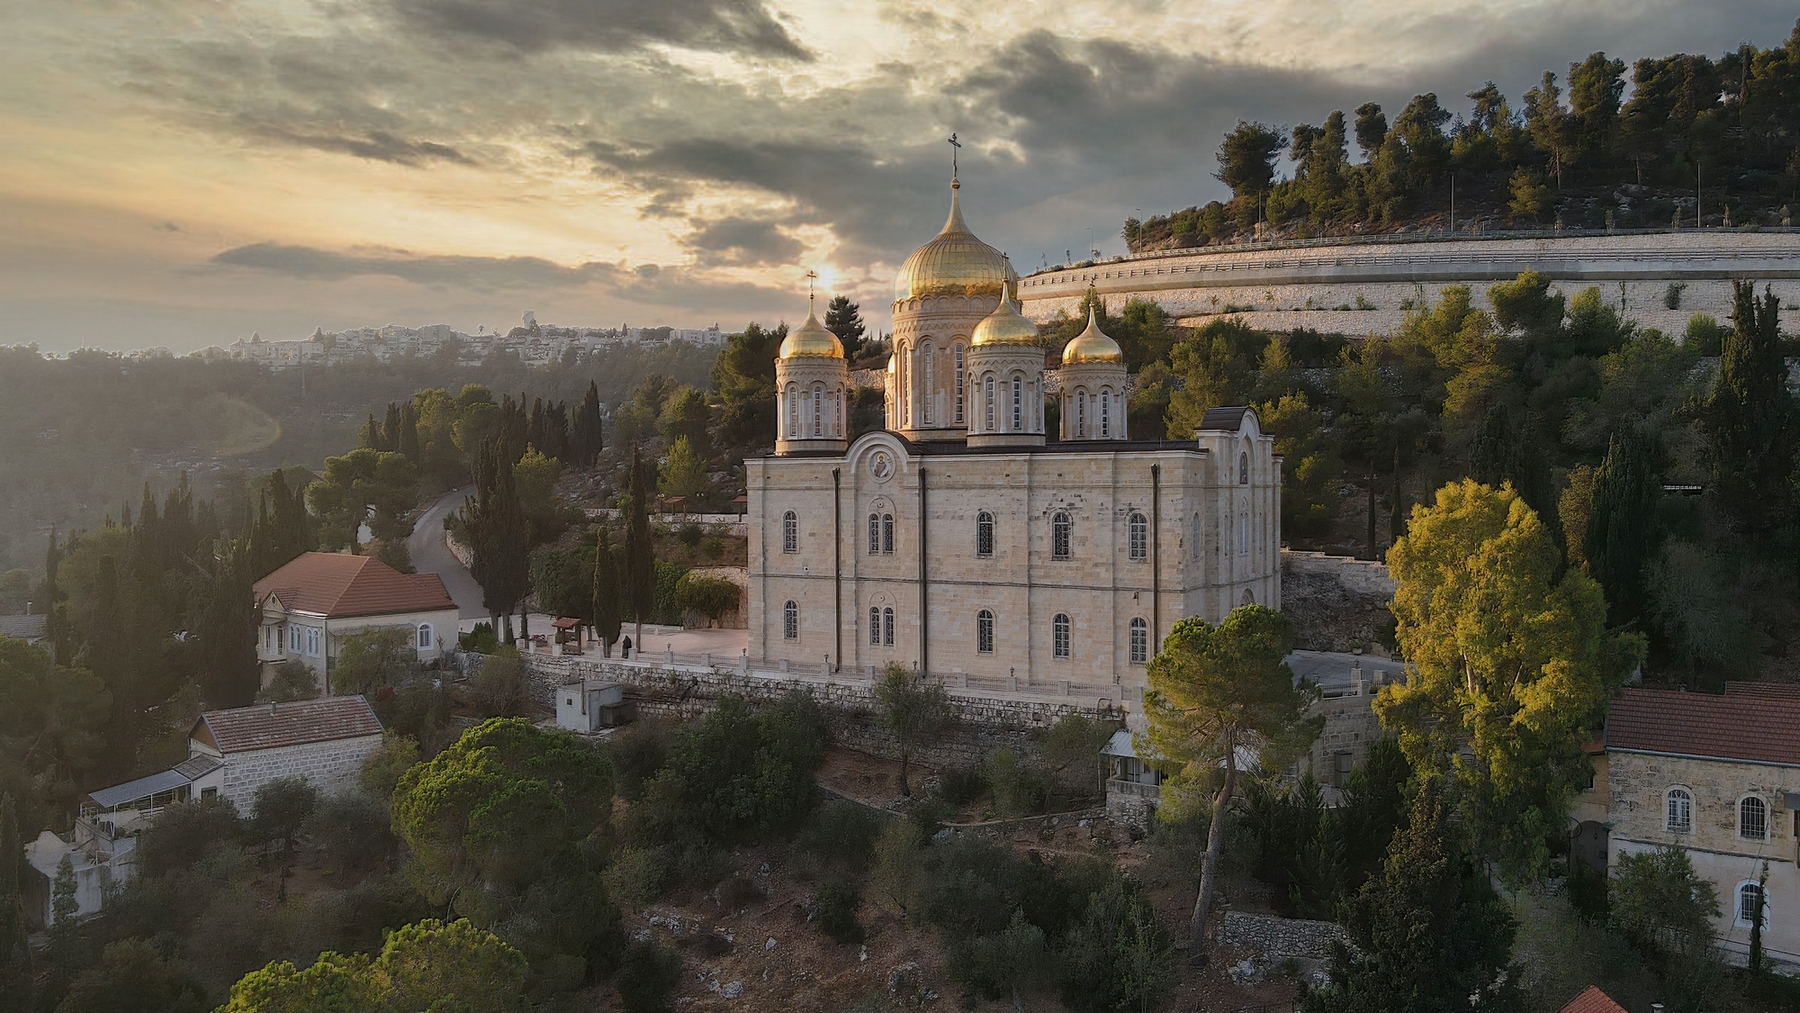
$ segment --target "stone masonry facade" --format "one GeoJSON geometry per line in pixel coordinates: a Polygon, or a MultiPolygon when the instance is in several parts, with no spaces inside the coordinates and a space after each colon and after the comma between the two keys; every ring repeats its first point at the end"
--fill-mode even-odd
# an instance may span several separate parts
{"type": "Polygon", "coordinates": [[[347,739],[233,753],[224,758],[224,783],[221,793],[243,813],[249,814],[257,787],[277,778],[292,776],[304,777],[324,793],[339,793],[354,784],[367,757],[382,745],[380,734],[347,739]]]}
{"type": "Polygon", "coordinates": [[[1385,565],[1376,561],[1283,549],[1281,553],[1282,582],[1282,610],[1293,622],[1297,650],[1341,651],[1367,649],[1378,642],[1393,623],[1389,607],[1397,585],[1385,565]]]}

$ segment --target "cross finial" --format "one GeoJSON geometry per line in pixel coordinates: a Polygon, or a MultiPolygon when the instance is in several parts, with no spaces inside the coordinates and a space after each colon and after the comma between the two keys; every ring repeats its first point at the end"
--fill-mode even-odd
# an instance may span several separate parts
{"type": "Polygon", "coordinates": [[[809,312],[812,311],[815,297],[814,292],[814,282],[819,276],[816,271],[808,269],[805,276],[808,280],[809,294],[809,312]]]}
{"type": "Polygon", "coordinates": [[[958,161],[958,152],[962,144],[958,139],[957,135],[954,131],[951,136],[947,139],[947,143],[953,147],[953,183],[958,181],[959,172],[958,161]]]}

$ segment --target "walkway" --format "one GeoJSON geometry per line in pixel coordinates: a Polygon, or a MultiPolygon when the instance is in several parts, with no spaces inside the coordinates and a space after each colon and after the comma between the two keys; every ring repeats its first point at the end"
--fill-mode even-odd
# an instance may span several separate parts
{"type": "Polygon", "coordinates": [[[456,509],[474,492],[472,485],[446,492],[419,517],[406,545],[416,571],[435,573],[440,577],[452,599],[457,603],[461,619],[485,619],[489,616],[482,604],[482,588],[450,551],[446,544],[443,524],[447,514],[456,509]]]}

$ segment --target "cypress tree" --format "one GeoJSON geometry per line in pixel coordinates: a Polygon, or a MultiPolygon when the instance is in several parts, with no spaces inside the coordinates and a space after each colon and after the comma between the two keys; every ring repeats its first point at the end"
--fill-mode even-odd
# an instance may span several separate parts
{"type": "Polygon", "coordinates": [[[570,444],[575,463],[581,467],[592,467],[603,447],[602,421],[597,386],[594,381],[590,381],[589,387],[581,402],[575,407],[572,420],[570,444]]]}
{"type": "Polygon", "coordinates": [[[50,533],[45,559],[45,596],[46,634],[51,642],[53,655],[58,665],[68,665],[70,657],[65,615],[60,607],[62,596],[58,583],[58,570],[61,557],[57,530],[53,527],[50,533]]]}
{"type": "Polygon", "coordinates": [[[421,451],[417,428],[417,409],[413,399],[409,398],[400,407],[398,424],[399,430],[396,440],[395,450],[405,456],[411,462],[416,465],[420,463],[421,451]]]}
{"type": "Polygon", "coordinates": [[[630,479],[631,508],[626,536],[625,582],[628,604],[635,623],[634,644],[638,650],[642,649],[642,626],[653,605],[656,581],[654,550],[649,531],[648,514],[649,487],[646,464],[642,461],[640,451],[634,448],[630,479]]]}
{"type": "Polygon", "coordinates": [[[1610,623],[1620,626],[1641,615],[1644,602],[1642,570],[1655,553],[1658,538],[1657,505],[1662,493],[1652,444],[1649,439],[1629,429],[1622,437],[1614,437],[1594,481],[1594,494],[1582,546],[1593,576],[1600,581],[1607,594],[1610,623]]]}
{"type": "Polygon", "coordinates": [[[1779,341],[1779,299],[1768,289],[1759,301],[1752,282],[1734,282],[1734,331],[1724,339],[1716,384],[1699,411],[1699,425],[1712,443],[1715,487],[1724,507],[1740,531],[1757,537],[1790,522],[1797,439],[1794,399],[1787,387],[1787,372],[1779,341]]]}
{"type": "Polygon", "coordinates": [[[602,641],[603,655],[610,658],[613,645],[619,638],[623,619],[620,573],[617,555],[606,530],[602,527],[598,529],[595,550],[595,564],[589,617],[597,637],[602,641]]]}
{"type": "Polygon", "coordinates": [[[524,515],[513,481],[513,467],[504,438],[481,446],[476,461],[477,492],[468,519],[474,557],[471,573],[483,588],[483,602],[497,628],[504,616],[504,642],[514,643],[510,611],[524,600],[529,590],[529,563],[524,515]]]}

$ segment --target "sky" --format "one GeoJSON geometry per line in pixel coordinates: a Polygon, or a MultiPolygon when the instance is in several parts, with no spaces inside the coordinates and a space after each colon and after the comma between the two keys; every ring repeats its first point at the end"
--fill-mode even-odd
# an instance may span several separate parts
{"type": "Polygon", "coordinates": [[[1122,253],[1121,221],[1221,198],[1213,153],[1239,118],[1292,126],[1373,100],[1396,112],[1412,94],[1433,90],[1450,110],[1489,79],[1515,100],[1541,75],[1599,50],[1624,58],[1782,43],[1794,29],[1795,8],[1778,0],[1345,0],[1069,0],[1058,2],[731,0],[9,0],[0,54],[0,344],[190,351],[259,333],[268,340],[384,323],[508,329],[529,309],[542,323],[697,327],[804,319],[807,270],[821,274],[820,295],[849,294],[877,329],[885,325],[896,266],[944,222],[953,130],[961,140],[962,201],[970,227],[1027,273],[1089,248],[1122,253]]]}

